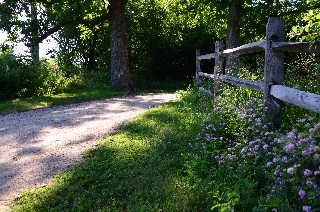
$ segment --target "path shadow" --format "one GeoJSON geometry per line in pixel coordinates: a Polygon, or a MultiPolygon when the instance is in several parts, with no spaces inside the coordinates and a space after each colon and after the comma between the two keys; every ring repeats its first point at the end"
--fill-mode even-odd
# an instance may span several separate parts
{"type": "Polygon", "coordinates": [[[163,103],[164,99],[158,98],[151,99],[146,97],[154,94],[144,94],[140,95],[79,103],[40,109],[18,113],[12,113],[0,116],[0,154],[1,158],[0,185],[0,201],[21,189],[23,183],[32,187],[38,182],[42,182],[48,179],[48,175],[54,174],[67,170],[79,162],[83,160],[81,152],[69,154],[65,153],[83,145],[87,148],[95,146],[94,140],[102,137],[116,129],[122,122],[135,118],[128,115],[136,111],[135,116],[142,111],[163,103]],[[106,127],[99,135],[83,135],[76,137],[86,130],[86,123],[95,124],[102,120],[106,127]],[[61,140],[54,138],[60,134],[71,132],[74,138],[62,143],[64,150],[56,150],[52,147],[61,140]],[[25,169],[31,169],[35,175],[34,180],[25,174],[25,169]],[[113,120],[117,120],[114,125],[110,124],[113,120]],[[113,114],[112,118],[106,115],[106,114],[113,114]],[[46,152],[52,148],[49,154],[46,152]],[[49,169],[48,173],[43,171],[49,169]],[[12,183],[13,178],[16,182],[12,183]]]}

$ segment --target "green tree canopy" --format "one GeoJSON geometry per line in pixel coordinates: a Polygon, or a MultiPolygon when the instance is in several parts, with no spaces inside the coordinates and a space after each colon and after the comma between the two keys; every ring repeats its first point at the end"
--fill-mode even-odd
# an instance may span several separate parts
{"type": "MultiPolygon", "coordinates": [[[[214,52],[214,42],[218,40],[226,40],[228,26],[232,17],[230,13],[230,7],[237,5],[241,5],[241,12],[238,18],[241,40],[241,44],[264,39],[265,35],[265,26],[270,16],[280,16],[284,18],[289,30],[294,26],[306,26],[305,30],[308,30],[308,22],[305,18],[305,14],[310,10],[316,10],[320,7],[320,3],[315,0],[289,0],[285,1],[273,0],[245,0],[237,1],[227,0],[223,1],[213,0],[126,0],[118,1],[96,0],[65,1],[59,0],[3,0],[0,4],[0,11],[1,17],[0,28],[8,32],[10,40],[17,41],[19,35],[23,35],[22,41],[29,47],[35,46],[50,35],[54,35],[59,44],[59,48],[55,53],[61,66],[72,66],[79,65],[87,71],[108,71],[112,69],[112,62],[110,20],[110,11],[112,3],[117,10],[117,5],[125,6],[126,10],[121,10],[126,16],[128,42],[128,56],[130,60],[131,72],[136,82],[141,85],[149,82],[158,81],[170,77],[176,79],[183,79],[194,74],[194,50],[199,48],[204,52],[214,52]],[[37,19],[32,18],[31,5],[38,7],[37,19]]],[[[314,19],[315,15],[310,15],[310,21],[314,19]]],[[[118,34],[112,34],[119,37],[118,34]]]]}

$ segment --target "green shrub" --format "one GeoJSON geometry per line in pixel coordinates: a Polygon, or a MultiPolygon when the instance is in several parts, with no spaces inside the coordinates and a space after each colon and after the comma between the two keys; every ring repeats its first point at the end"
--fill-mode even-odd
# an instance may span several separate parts
{"type": "Polygon", "coordinates": [[[56,66],[51,64],[45,60],[41,60],[39,64],[35,65],[21,57],[18,57],[11,53],[2,53],[0,56],[0,100],[4,100],[27,97],[41,96],[49,94],[53,94],[61,92],[65,92],[69,91],[72,87],[77,86],[82,84],[82,80],[79,74],[73,72],[68,70],[63,70],[56,66]]]}
{"type": "Polygon", "coordinates": [[[64,70],[57,66],[51,64],[46,61],[42,61],[42,62],[38,68],[39,68],[40,75],[38,76],[38,80],[40,84],[37,88],[36,96],[37,95],[39,96],[59,93],[66,92],[70,91],[73,87],[80,86],[83,82],[80,74],[77,74],[77,70],[75,69],[64,70]]]}
{"type": "Polygon", "coordinates": [[[23,94],[28,95],[33,92],[29,89],[35,86],[32,84],[36,81],[33,80],[36,78],[37,74],[35,71],[31,70],[29,66],[25,65],[22,61],[22,58],[17,58],[14,54],[10,53],[4,53],[0,55],[0,99],[11,99],[16,98],[23,94]]]}

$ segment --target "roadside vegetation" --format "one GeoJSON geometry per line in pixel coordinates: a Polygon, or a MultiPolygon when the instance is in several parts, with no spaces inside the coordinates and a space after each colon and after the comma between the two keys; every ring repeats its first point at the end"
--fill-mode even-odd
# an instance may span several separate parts
{"type": "MultiPolygon", "coordinates": [[[[88,72],[83,70],[80,66],[67,67],[63,66],[59,66],[56,60],[43,58],[37,65],[33,65],[31,61],[21,56],[17,56],[10,51],[4,53],[0,54],[0,69],[6,70],[0,73],[0,113],[16,112],[58,105],[74,103],[101,99],[128,94],[130,93],[127,91],[111,89],[109,72],[101,71],[88,72]],[[6,65],[10,63],[10,68],[6,65]]],[[[177,88],[184,89],[191,80],[181,80],[177,82],[171,79],[166,79],[162,81],[146,83],[138,87],[139,92],[174,92],[177,88]]]]}
{"type": "MultiPolygon", "coordinates": [[[[263,122],[262,94],[225,84],[218,98],[214,103],[210,96],[203,96],[193,84],[187,88],[185,81],[189,83],[195,73],[195,49],[200,49],[203,54],[214,52],[216,40],[226,40],[233,24],[229,20],[232,15],[234,21],[241,20],[240,25],[234,28],[241,29],[238,36],[244,44],[265,39],[265,25],[269,17],[280,16],[284,18],[288,30],[292,29],[287,36],[290,41],[310,41],[314,44],[319,38],[320,17],[318,0],[292,1],[194,1],[188,0],[170,1],[164,0],[138,1],[80,1],[33,1],[7,0],[0,3],[1,19],[0,28],[7,31],[10,35],[6,41],[0,44],[0,113],[20,111],[55,105],[107,98],[128,93],[111,89],[111,51],[109,22],[102,22],[108,13],[109,5],[119,2],[127,3],[128,45],[132,82],[141,91],[178,91],[180,99],[150,110],[133,121],[122,126],[119,131],[99,141],[99,146],[84,153],[86,161],[77,165],[67,172],[54,176],[55,180],[50,185],[27,191],[12,202],[12,211],[78,211],[183,212],[206,211],[229,212],[267,212],[272,211],[283,212],[294,211],[316,212],[320,210],[320,114],[308,111],[285,103],[282,128],[276,129],[263,122]],[[9,42],[17,43],[19,34],[23,35],[25,44],[40,42],[33,39],[69,19],[74,21],[59,30],[54,36],[59,48],[49,50],[53,59],[40,59],[14,54],[14,46],[9,42]],[[231,14],[229,10],[234,6],[240,12],[238,17],[231,14]],[[27,19],[18,20],[17,14],[27,13],[27,19]],[[32,8],[39,11],[38,17],[33,17],[32,8]]],[[[286,57],[285,86],[319,94],[320,77],[319,54],[287,53],[286,57]]],[[[231,75],[246,79],[263,80],[264,55],[254,54],[239,59],[245,65],[231,75]]],[[[201,63],[202,71],[213,72],[213,60],[201,63]]],[[[212,89],[212,82],[207,82],[207,88],[212,89]]]]}
{"type": "MultiPolygon", "coordinates": [[[[101,99],[128,94],[128,91],[115,90],[110,88],[109,75],[105,72],[83,72],[80,67],[61,67],[53,60],[43,59],[37,66],[33,66],[30,61],[23,61],[21,57],[17,56],[9,52],[4,54],[0,54],[0,68],[6,70],[6,64],[12,64],[10,69],[6,72],[0,72],[0,113],[16,112],[58,105],[74,103],[101,99]]],[[[178,87],[184,88],[188,81],[181,81],[174,83],[170,79],[165,81],[146,85],[139,88],[140,92],[173,92],[178,87]]]]}
{"type": "Polygon", "coordinates": [[[15,55],[9,52],[0,55],[0,67],[5,70],[6,68],[6,64],[11,64],[10,69],[8,67],[7,72],[0,72],[0,113],[16,112],[45,107],[87,101],[112,97],[126,94],[129,92],[110,89],[107,82],[107,76],[103,73],[96,72],[94,73],[85,73],[81,72],[81,69],[75,67],[71,68],[60,67],[52,60],[43,59],[37,66],[33,66],[30,61],[23,61],[21,57],[15,55]]]}
{"type": "Polygon", "coordinates": [[[93,90],[89,89],[83,89],[71,91],[67,93],[63,93],[41,96],[43,97],[23,98],[19,98],[12,100],[0,101],[0,113],[18,112],[47,107],[58,105],[68,104],[87,101],[102,99],[109,98],[113,97],[127,94],[129,92],[123,91],[118,91],[110,89],[97,89],[93,90]]]}
{"type": "MultiPolygon", "coordinates": [[[[193,211],[244,211],[266,212],[271,211],[301,211],[314,212],[319,211],[320,185],[320,115],[286,103],[283,118],[282,129],[276,129],[263,122],[262,94],[257,92],[224,84],[221,94],[214,103],[210,97],[198,92],[196,86],[190,85],[187,89],[179,91],[180,99],[150,110],[132,122],[122,126],[118,132],[99,141],[99,147],[85,152],[86,161],[77,165],[67,172],[54,176],[54,182],[47,186],[28,191],[12,202],[12,211],[166,211],[170,212],[193,211]]],[[[40,86],[30,87],[22,86],[11,99],[0,102],[0,111],[5,112],[16,111],[67,103],[97,99],[126,94],[127,92],[110,90],[106,81],[107,73],[89,72],[48,65],[44,79],[39,85],[51,85],[61,81],[58,86],[40,86]]],[[[286,85],[319,94],[319,69],[317,55],[299,54],[295,56],[287,55],[293,60],[300,58],[296,63],[288,63],[286,73],[286,85]]],[[[244,66],[232,75],[247,79],[261,80],[263,71],[263,61],[259,55],[240,58],[244,66]]],[[[149,91],[170,91],[185,83],[179,83],[168,80],[166,84],[160,82],[151,83],[140,90],[149,91]]],[[[5,84],[9,87],[26,79],[18,74],[11,84],[5,84]]],[[[208,81],[206,87],[212,89],[212,82],[208,81]]],[[[22,68],[17,67],[17,73],[24,73],[22,68]]],[[[13,68],[12,72],[3,77],[15,73],[13,68]]]]}
{"type": "Polygon", "coordinates": [[[27,191],[19,198],[14,201],[13,211],[171,211],[299,211],[315,211],[319,208],[320,188],[320,150],[319,146],[320,132],[320,118],[318,114],[288,105],[284,115],[293,119],[286,119],[282,129],[275,129],[262,123],[263,109],[261,105],[261,94],[241,88],[226,87],[218,100],[214,103],[211,98],[200,93],[191,85],[187,90],[178,92],[180,99],[150,110],[132,122],[122,126],[120,131],[99,141],[99,147],[85,152],[86,161],[55,177],[55,181],[49,186],[27,191]]]}

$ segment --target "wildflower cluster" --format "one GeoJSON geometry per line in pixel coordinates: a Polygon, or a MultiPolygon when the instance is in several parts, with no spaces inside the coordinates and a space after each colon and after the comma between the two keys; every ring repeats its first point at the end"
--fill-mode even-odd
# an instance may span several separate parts
{"type": "MultiPolygon", "coordinates": [[[[248,101],[245,105],[234,107],[224,102],[217,104],[212,113],[206,113],[206,117],[203,121],[203,129],[199,134],[195,141],[189,143],[193,150],[199,153],[209,155],[216,163],[215,172],[220,174],[215,174],[214,184],[226,183],[223,180],[219,181],[218,175],[224,177],[224,179],[233,179],[228,181],[230,187],[239,185],[248,180],[254,181],[252,192],[258,192],[262,195],[258,203],[264,206],[265,211],[316,211],[315,209],[320,207],[320,202],[316,200],[320,199],[320,149],[319,145],[320,131],[320,123],[315,123],[311,118],[298,120],[297,124],[294,129],[286,133],[280,133],[280,131],[270,131],[270,126],[263,123],[263,105],[261,100],[254,98],[248,101]]],[[[258,196],[254,194],[250,196],[258,196]]]]}
{"type": "MultiPolygon", "coordinates": [[[[205,113],[202,122],[202,129],[198,136],[194,142],[190,142],[189,144],[196,152],[208,154],[213,154],[215,150],[220,149],[228,148],[232,144],[231,142],[234,136],[235,136],[234,129],[231,129],[232,123],[236,123],[238,118],[235,114],[236,108],[232,107],[231,105],[225,104],[226,102],[220,103],[215,106],[212,112],[208,113],[205,113]]],[[[207,112],[213,109],[205,108],[207,112]]],[[[207,105],[203,105],[204,107],[207,105]]]]}
{"type": "Polygon", "coordinates": [[[307,211],[309,212],[316,208],[320,208],[320,202],[318,201],[320,197],[320,152],[319,141],[320,123],[314,125],[310,125],[311,119],[302,119],[297,121],[300,125],[304,125],[307,130],[306,132],[295,129],[291,131],[286,135],[279,138],[275,138],[270,144],[270,152],[265,165],[269,174],[270,181],[273,179],[273,184],[268,186],[270,193],[268,196],[267,201],[274,198],[281,198],[285,196],[288,203],[288,207],[292,209],[307,211]]]}

